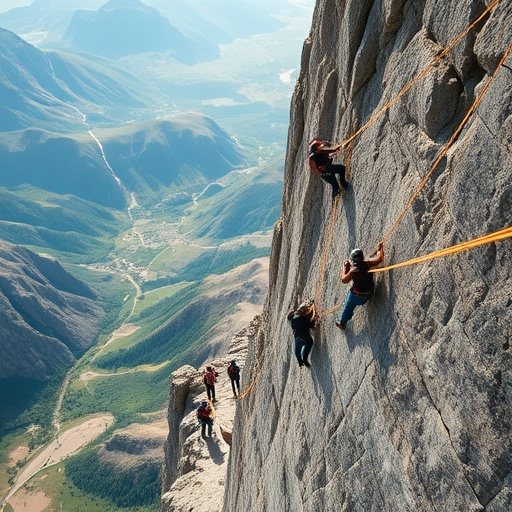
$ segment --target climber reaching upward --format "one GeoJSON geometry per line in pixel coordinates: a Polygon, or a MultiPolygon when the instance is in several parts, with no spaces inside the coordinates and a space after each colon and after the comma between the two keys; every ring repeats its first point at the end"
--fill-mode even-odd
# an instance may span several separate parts
{"type": "Polygon", "coordinates": [[[332,197],[333,203],[340,190],[340,183],[343,191],[348,188],[348,184],[345,179],[345,166],[342,164],[332,164],[333,158],[331,157],[341,149],[341,145],[330,147],[318,139],[315,139],[310,142],[308,152],[308,162],[311,170],[322,178],[326,182],[330,184],[332,188],[332,197]]]}
{"type": "Polygon", "coordinates": [[[384,257],[383,242],[378,244],[376,256],[364,260],[364,255],[362,250],[358,248],[354,249],[350,254],[350,258],[345,260],[341,276],[341,281],[345,284],[352,282],[354,283],[350,289],[342,312],[339,321],[336,322],[336,326],[341,329],[345,329],[347,323],[353,316],[355,307],[365,304],[371,298],[374,288],[373,275],[369,272],[370,268],[376,266],[383,261],[384,257]]]}

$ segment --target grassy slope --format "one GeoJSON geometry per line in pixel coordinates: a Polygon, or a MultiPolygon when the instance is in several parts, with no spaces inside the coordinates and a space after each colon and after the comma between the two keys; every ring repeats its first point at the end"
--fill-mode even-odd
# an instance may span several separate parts
{"type": "Polygon", "coordinates": [[[32,250],[51,254],[63,262],[69,261],[75,263],[103,260],[115,247],[112,240],[129,226],[127,214],[102,207],[73,196],[63,196],[27,186],[11,191],[0,187],[0,237],[12,243],[26,246],[32,250]]]}

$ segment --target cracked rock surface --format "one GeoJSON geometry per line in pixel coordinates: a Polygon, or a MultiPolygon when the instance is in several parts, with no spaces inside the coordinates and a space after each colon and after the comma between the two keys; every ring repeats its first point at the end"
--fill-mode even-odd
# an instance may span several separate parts
{"type": "MultiPolygon", "coordinates": [[[[304,44],[301,71],[292,101],[283,198],[283,214],[276,227],[270,265],[270,287],[261,322],[262,327],[248,353],[244,380],[254,383],[250,393],[237,404],[223,510],[227,512],[244,511],[376,511],[471,511],[506,512],[512,509],[512,387],[512,243],[510,239],[376,275],[376,292],[370,303],[359,308],[343,333],[334,326],[341,309],[324,315],[316,331],[311,370],[297,365],[292,353],[292,335],[285,315],[303,299],[317,297],[317,307],[324,310],[343,304],[348,288],[338,277],[351,248],[362,247],[368,257],[384,237],[491,75],[512,38],[512,5],[501,0],[490,15],[466,35],[432,71],[377,119],[336,159],[349,164],[349,190],[342,195],[331,220],[330,189],[306,167],[307,142],[316,137],[340,143],[361,126],[419,72],[491,2],[486,1],[320,0],[316,7],[310,36],[304,44]]],[[[385,263],[398,263],[512,226],[512,61],[509,57],[464,129],[387,240],[385,263]]]]}

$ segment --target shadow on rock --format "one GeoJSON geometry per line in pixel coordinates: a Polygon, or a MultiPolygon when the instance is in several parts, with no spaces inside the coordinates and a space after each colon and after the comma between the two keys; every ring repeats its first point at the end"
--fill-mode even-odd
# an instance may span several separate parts
{"type": "Polygon", "coordinates": [[[224,460],[224,455],[220,449],[218,444],[212,437],[208,437],[205,439],[207,444],[211,460],[216,464],[219,465],[223,464],[224,460]]]}

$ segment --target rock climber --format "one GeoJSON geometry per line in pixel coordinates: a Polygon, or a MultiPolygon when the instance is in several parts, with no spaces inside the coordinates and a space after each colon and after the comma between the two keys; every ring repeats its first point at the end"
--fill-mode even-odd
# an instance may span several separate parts
{"type": "Polygon", "coordinates": [[[232,360],[229,365],[227,369],[227,373],[231,381],[232,390],[235,398],[240,394],[240,367],[237,365],[236,360],[232,360]]]}
{"type": "Polygon", "coordinates": [[[353,284],[349,291],[343,310],[339,319],[335,325],[342,330],[346,328],[347,323],[353,316],[355,307],[363,305],[371,298],[374,290],[373,274],[369,272],[370,268],[376,266],[384,260],[384,253],[383,242],[378,244],[376,255],[365,260],[362,249],[358,248],[351,251],[349,259],[345,260],[341,276],[341,280],[345,285],[353,281],[353,284]]]}
{"type": "Polygon", "coordinates": [[[308,162],[311,170],[322,178],[326,182],[330,184],[332,188],[332,199],[333,203],[340,190],[341,183],[341,190],[345,190],[349,187],[345,177],[346,167],[342,164],[332,164],[333,159],[332,155],[336,154],[341,148],[341,144],[333,147],[326,146],[326,143],[314,138],[309,144],[308,155],[308,162]]]}
{"type": "Polygon", "coordinates": [[[204,439],[206,431],[206,427],[208,427],[208,436],[211,437],[212,433],[213,420],[212,413],[213,412],[206,401],[203,401],[199,407],[196,411],[196,416],[198,420],[201,425],[201,435],[204,439]]]}
{"type": "Polygon", "coordinates": [[[294,350],[299,366],[312,367],[308,361],[308,357],[312,349],[314,341],[311,335],[311,330],[316,327],[316,311],[314,302],[308,303],[301,303],[297,310],[293,310],[286,316],[291,325],[294,335],[294,350]]]}
{"type": "Polygon", "coordinates": [[[205,371],[203,373],[203,382],[205,385],[208,398],[210,400],[214,403],[216,402],[215,389],[215,382],[216,384],[218,374],[212,366],[207,366],[205,371]]]}

